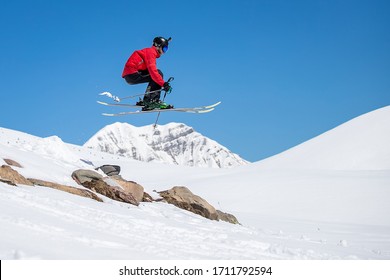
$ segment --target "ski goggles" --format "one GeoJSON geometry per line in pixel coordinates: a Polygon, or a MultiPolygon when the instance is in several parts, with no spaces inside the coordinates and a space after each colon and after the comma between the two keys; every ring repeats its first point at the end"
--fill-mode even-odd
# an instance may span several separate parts
{"type": "Polygon", "coordinates": [[[162,48],[163,53],[166,53],[168,50],[168,45],[164,46],[162,48]]]}

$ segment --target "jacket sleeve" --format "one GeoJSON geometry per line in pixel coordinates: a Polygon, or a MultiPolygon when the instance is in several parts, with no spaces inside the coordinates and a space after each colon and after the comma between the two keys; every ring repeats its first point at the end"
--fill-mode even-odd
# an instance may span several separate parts
{"type": "Polygon", "coordinates": [[[164,85],[164,81],[163,79],[157,70],[156,62],[157,56],[158,55],[155,49],[152,48],[148,50],[148,51],[145,58],[145,63],[148,70],[153,80],[154,81],[162,87],[164,85]]]}

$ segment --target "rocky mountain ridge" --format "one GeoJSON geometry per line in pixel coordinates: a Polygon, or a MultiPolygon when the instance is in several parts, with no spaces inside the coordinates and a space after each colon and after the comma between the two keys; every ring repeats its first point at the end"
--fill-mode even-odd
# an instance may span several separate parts
{"type": "Polygon", "coordinates": [[[195,131],[193,128],[181,123],[170,123],[165,125],[161,125],[156,128],[152,126],[135,127],[127,123],[120,123],[118,122],[107,126],[100,130],[85,143],[84,147],[96,149],[105,152],[147,162],[161,162],[179,165],[203,167],[228,168],[247,164],[248,162],[215,141],[210,139],[195,131]]]}

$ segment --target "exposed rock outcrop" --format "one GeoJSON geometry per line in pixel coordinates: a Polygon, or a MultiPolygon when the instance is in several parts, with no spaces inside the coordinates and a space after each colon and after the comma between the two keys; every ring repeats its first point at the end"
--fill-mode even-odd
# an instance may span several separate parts
{"type": "Polygon", "coordinates": [[[139,204],[132,194],[129,193],[125,193],[125,192],[111,186],[102,180],[94,180],[92,181],[87,181],[82,184],[85,187],[114,200],[115,200],[132,204],[138,206],[139,204]]]}
{"type": "Polygon", "coordinates": [[[92,170],[84,169],[81,169],[74,171],[71,176],[78,184],[82,185],[86,182],[90,182],[94,180],[99,180],[103,179],[103,176],[96,172],[92,170]]]}
{"type": "MultiPolygon", "coordinates": [[[[112,199],[138,206],[141,201],[150,202],[157,201],[144,192],[144,188],[135,182],[124,180],[119,174],[120,168],[108,169],[107,172],[115,175],[108,177],[104,177],[98,173],[92,170],[87,170],[81,169],[73,172],[72,177],[76,182],[89,190],[81,189],[52,182],[31,178],[27,179],[18,173],[18,172],[7,165],[0,166],[0,181],[16,187],[19,184],[32,186],[34,185],[48,187],[84,197],[90,198],[103,203],[103,200],[93,192],[98,193],[112,199]]],[[[192,212],[212,220],[220,220],[235,224],[240,224],[233,215],[217,210],[204,199],[199,196],[192,193],[188,188],[176,186],[169,190],[157,192],[165,201],[178,207],[192,212]]]]}
{"type": "Polygon", "coordinates": [[[122,188],[125,193],[127,193],[131,194],[138,203],[142,201],[144,196],[144,189],[142,186],[135,182],[131,181],[127,181],[123,179],[119,176],[112,176],[111,178],[122,188]]]}
{"type": "Polygon", "coordinates": [[[29,181],[23,176],[9,166],[7,165],[2,165],[0,168],[0,178],[4,181],[2,182],[7,182],[7,181],[14,185],[19,184],[32,186],[33,184],[29,181]]]}
{"type": "Polygon", "coordinates": [[[28,178],[29,181],[34,184],[34,185],[47,187],[67,192],[73,194],[93,199],[100,202],[103,202],[103,200],[97,196],[97,195],[92,192],[88,190],[79,189],[74,187],[68,186],[63,185],[55,183],[37,179],[32,178],[28,178]]]}
{"type": "Polygon", "coordinates": [[[122,178],[118,175],[117,179],[111,178],[117,184],[110,184],[110,181],[105,181],[103,176],[92,170],[87,170],[81,169],[73,172],[72,177],[76,182],[85,187],[110,198],[115,200],[132,204],[138,206],[142,200],[143,196],[143,187],[139,185],[134,182],[129,182],[118,178],[122,178]]]}
{"type": "Polygon", "coordinates": [[[153,199],[153,197],[148,194],[149,193],[144,192],[142,200],[142,202],[153,202],[157,200],[153,199]]]}
{"type": "Polygon", "coordinates": [[[169,190],[159,192],[160,196],[162,196],[167,202],[176,206],[183,209],[187,210],[204,217],[213,220],[218,220],[218,215],[215,208],[205,200],[199,196],[192,193],[188,188],[181,186],[176,186],[169,190]]]}
{"type": "Polygon", "coordinates": [[[106,164],[108,165],[99,166],[101,167],[96,168],[96,170],[100,169],[101,170],[108,176],[112,176],[119,175],[121,169],[120,166],[116,165],[112,165],[106,164]]]}
{"type": "Polygon", "coordinates": [[[234,215],[217,210],[210,204],[204,199],[199,196],[192,193],[188,188],[181,186],[180,187],[176,186],[169,190],[158,192],[165,201],[178,207],[187,210],[204,217],[213,220],[220,220],[235,224],[239,224],[238,220],[234,215]]]}

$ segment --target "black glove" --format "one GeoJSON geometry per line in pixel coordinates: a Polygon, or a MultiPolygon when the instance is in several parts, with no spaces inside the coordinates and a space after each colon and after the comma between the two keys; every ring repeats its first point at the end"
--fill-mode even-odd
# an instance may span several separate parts
{"type": "Polygon", "coordinates": [[[168,92],[172,90],[172,87],[171,87],[169,82],[165,82],[163,86],[164,91],[168,92]]]}

